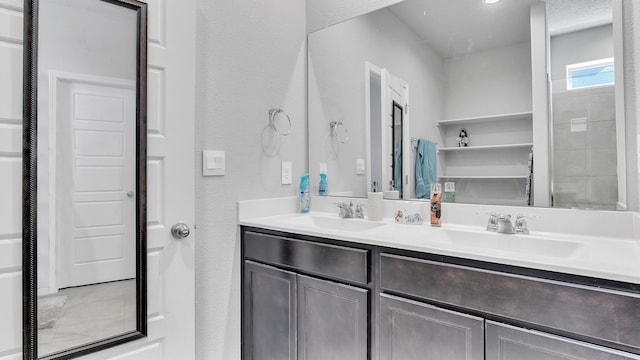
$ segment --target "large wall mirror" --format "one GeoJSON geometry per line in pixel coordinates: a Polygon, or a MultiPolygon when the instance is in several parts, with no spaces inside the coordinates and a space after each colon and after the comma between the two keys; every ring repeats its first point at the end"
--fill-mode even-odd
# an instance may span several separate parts
{"type": "Polygon", "coordinates": [[[146,333],[146,136],[147,5],[134,0],[25,0],[25,53],[23,240],[24,359],[69,359],[143,337],[146,333]]]}
{"type": "Polygon", "coordinates": [[[632,134],[636,127],[636,119],[625,117],[625,68],[623,60],[631,58],[624,48],[624,29],[634,20],[624,16],[624,7],[631,0],[524,0],[487,3],[483,0],[405,0],[379,10],[308,33],[309,173],[316,180],[320,169],[326,169],[330,195],[364,197],[375,186],[389,198],[427,200],[431,183],[438,182],[455,186],[455,202],[466,203],[606,210],[638,210],[637,141],[632,134]],[[340,121],[349,131],[349,140],[336,149],[328,150],[329,122],[340,121]],[[398,114],[402,114],[402,137],[397,130],[398,114]]]}

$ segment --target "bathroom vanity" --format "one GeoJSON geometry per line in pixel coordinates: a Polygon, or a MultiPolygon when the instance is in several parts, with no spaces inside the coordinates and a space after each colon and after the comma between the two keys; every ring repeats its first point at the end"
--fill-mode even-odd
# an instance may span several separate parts
{"type": "MultiPolygon", "coordinates": [[[[330,222],[324,224],[326,236],[318,236],[298,225],[285,225],[322,217],[291,215],[241,222],[242,246],[243,359],[485,359],[640,359],[640,286],[633,282],[597,278],[577,274],[482,260],[477,256],[452,256],[437,245],[445,232],[433,231],[429,226],[411,226],[352,219],[336,219],[353,227],[345,231],[332,231],[330,222]],[[408,245],[401,238],[411,238],[421,229],[423,233],[423,250],[408,245]]],[[[525,236],[489,234],[516,243],[525,236]]],[[[558,253],[559,257],[581,257],[587,250],[582,253],[558,253]]]]}

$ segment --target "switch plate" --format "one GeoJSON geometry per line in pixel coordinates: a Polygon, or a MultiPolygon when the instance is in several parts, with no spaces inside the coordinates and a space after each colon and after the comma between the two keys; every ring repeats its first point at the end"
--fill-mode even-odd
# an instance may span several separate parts
{"type": "Polygon", "coordinates": [[[290,161],[282,161],[281,170],[281,183],[284,185],[288,185],[292,184],[292,162],[290,161]]]}
{"type": "Polygon", "coordinates": [[[322,174],[327,174],[327,163],[322,162],[320,163],[319,164],[319,173],[322,174]]]}
{"type": "Polygon", "coordinates": [[[225,171],[226,165],[225,152],[221,151],[203,150],[203,176],[225,176],[225,171]]]}
{"type": "Polygon", "coordinates": [[[365,160],[363,159],[356,159],[356,175],[364,175],[365,173],[365,160]]]}

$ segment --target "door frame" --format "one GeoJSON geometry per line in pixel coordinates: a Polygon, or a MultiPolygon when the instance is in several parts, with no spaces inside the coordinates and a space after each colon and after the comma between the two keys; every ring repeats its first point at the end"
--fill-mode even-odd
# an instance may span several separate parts
{"type": "Polygon", "coordinates": [[[49,81],[49,98],[48,117],[47,122],[49,131],[48,136],[49,147],[47,160],[49,164],[48,185],[49,202],[48,207],[49,251],[48,288],[38,289],[38,296],[53,294],[59,292],[59,275],[61,260],[61,252],[57,250],[61,247],[61,239],[57,236],[58,230],[56,218],[57,214],[57,192],[56,188],[57,182],[57,164],[56,160],[57,156],[57,134],[55,130],[57,127],[58,108],[57,103],[59,96],[59,88],[63,82],[103,86],[133,90],[135,91],[136,87],[136,82],[130,80],[108,77],[90,75],[63,71],[51,70],[48,77],[49,81]]]}
{"type": "Polygon", "coordinates": [[[393,77],[399,84],[401,88],[400,95],[403,100],[400,104],[403,109],[402,153],[402,177],[403,199],[410,199],[415,197],[415,182],[414,167],[411,166],[412,162],[412,157],[415,157],[411,141],[410,131],[409,94],[409,86],[407,82],[390,73],[387,69],[379,67],[368,61],[365,64],[365,97],[364,101],[365,107],[365,149],[367,165],[367,187],[371,187],[371,160],[372,162],[371,152],[371,76],[375,76],[381,78],[381,105],[382,139],[383,143],[381,148],[382,154],[382,184],[379,184],[379,191],[383,192],[387,184],[384,183],[384,178],[385,164],[390,164],[384,160],[388,157],[388,150],[390,146],[384,142],[385,137],[388,133],[385,124],[387,124],[390,117],[392,106],[388,88],[391,84],[390,79],[393,77]]]}

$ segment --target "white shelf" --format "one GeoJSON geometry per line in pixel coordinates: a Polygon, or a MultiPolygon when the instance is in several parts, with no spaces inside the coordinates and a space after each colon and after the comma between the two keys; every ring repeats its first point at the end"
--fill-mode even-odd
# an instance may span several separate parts
{"type": "Polygon", "coordinates": [[[532,112],[522,112],[518,113],[502,114],[476,117],[453,119],[441,120],[437,122],[437,126],[444,126],[465,124],[485,122],[503,121],[507,121],[526,118],[532,119],[532,112]]]}
{"type": "Polygon", "coordinates": [[[447,147],[439,148],[438,151],[448,152],[451,151],[466,151],[481,150],[504,149],[528,148],[533,147],[533,143],[522,143],[518,144],[512,144],[490,145],[479,146],[457,147],[447,147]]]}
{"type": "Polygon", "coordinates": [[[491,175],[487,176],[473,175],[464,175],[460,176],[438,176],[439,179],[527,179],[528,175],[491,175]]]}

